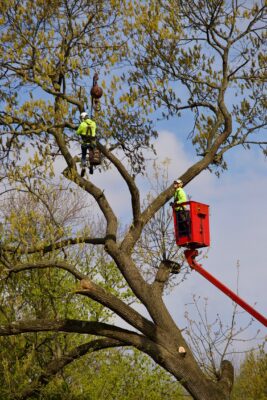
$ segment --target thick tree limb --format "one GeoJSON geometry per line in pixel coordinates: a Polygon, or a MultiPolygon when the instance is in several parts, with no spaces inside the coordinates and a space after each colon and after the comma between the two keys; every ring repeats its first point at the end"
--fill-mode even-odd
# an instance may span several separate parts
{"type": "Polygon", "coordinates": [[[155,279],[152,285],[157,291],[162,294],[166,283],[168,280],[171,273],[179,273],[181,266],[177,263],[173,261],[169,260],[163,260],[159,265],[155,279]]]}
{"type": "Polygon", "coordinates": [[[132,203],[133,217],[134,223],[137,223],[138,220],[140,215],[140,194],[138,189],[135,183],[133,178],[128,172],[124,166],[116,156],[105,148],[105,146],[104,146],[99,143],[98,142],[98,146],[101,151],[113,164],[117,169],[125,181],[128,187],[131,194],[132,203]]]}
{"type": "Polygon", "coordinates": [[[221,364],[221,374],[219,382],[219,387],[220,385],[227,394],[227,391],[230,395],[234,381],[234,369],[232,364],[227,360],[223,360],[221,364]]]}
{"type": "Polygon", "coordinates": [[[128,330],[107,324],[98,322],[87,321],[67,319],[63,319],[49,320],[41,319],[39,320],[27,320],[15,322],[5,325],[0,325],[0,336],[9,336],[23,333],[44,332],[50,331],[59,332],[64,332],[86,334],[90,334],[100,336],[104,336],[113,339],[124,341],[128,343],[131,342],[139,343],[143,336],[128,330]]]}
{"type": "MultiPolygon", "coordinates": [[[[101,304],[107,307],[113,311],[123,319],[144,334],[150,338],[154,339],[159,338],[159,334],[161,331],[161,336],[164,337],[164,332],[160,328],[155,326],[154,324],[122,301],[118,298],[110,293],[106,291],[101,287],[95,284],[91,281],[87,279],[83,279],[81,282],[81,286],[83,290],[78,290],[77,293],[83,295],[87,296],[101,304]]],[[[164,346],[164,340],[162,343],[164,346]]]]}
{"type": "Polygon", "coordinates": [[[154,324],[115,296],[108,292],[98,285],[89,280],[85,275],[81,273],[71,265],[65,262],[49,260],[47,261],[42,261],[34,263],[28,263],[18,264],[8,271],[8,274],[20,272],[33,269],[54,268],[59,268],[68,271],[76,278],[81,281],[82,290],[77,290],[77,294],[85,295],[107,307],[141,332],[146,334],[149,337],[154,338],[157,333],[157,330],[154,324]]]}
{"type": "Polygon", "coordinates": [[[58,320],[50,320],[40,319],[38,320],[27,320],[15,322],[4,325],[0,325],[0,336],[10,336],[24,333],[43,332],[53,331],[54,332],[66,332],[73,333],[88,334],[105,337],[111,339],[117,340],[127,345],[133,346],[141,350],[155,358],[160,358],[160,352],[166,352],[176,357],[178,353],[178,348],[175,350],[168,341],[164,343],[164,347],[158,343],[149,339],[147,337],[126,329],[121,328],[104,323],[89,321],[66,319],[58,320]]]}
{"type": "Polygon", "coordinates": [[[86,276],[78,271],[78,270],[71,265],[66,262],[62,261],[50,260],[46,260],[48,261],[41,261],[33,263],[24,263],[18,264],[8,270],[8,274],[14,273],[18,273],[24,271],[34,269],[55,268],[57,268],[65,270],[69,272],[76,278],[80,280],[85,278],[86,276]]]}
{"type": "MultiPolygon", "coordinates": [[[[95,238],[79,236],[81,237],[69,238],[62,240],[54,242],[56,243],[47,244],[43,244],[31,247],[20,248],[20,254],[25,254],[43,253],[43,254],[58,250],[71,245],[83,244],[104,245],[106,239],[105,237],[101,238],[95,238]]],[[[17,247],[13,246],[6,244],[8,245],[2,246],[2,251],[11,253],[15,253],[17,251],[17,247]]]]}
{"type": "MultiPolygon", "coordinates": [[[[104,215],[107,222],[106,235],[106,242],[110,241],[108,240],[116,241],[118,222],[117,224],[117,219],[115,214],[107,200],[104,192],[91,182],[86,179],[82,178],[75,170],[74,174],[71,168],[68,168],[63,171],[63,175],[68,179],[72,181],[82,188],[88,193],[92,195],[98,204],[100,208],[104,215]]],[[[64,152],[63,154],[64,158],[65,158],[64,152]]]]}
{"type": "MultiPolygon", "coordinates": [[[[202,383],[200,388],[203,393],[207,390],[211,390],[215,385],[206,378],[194,362],[191,357],[184,357],[180,355],[178,349],[173,349],[167,341],[164,347],[150,340],[144,336],[125,329],[120,328],[103,323],[74,320],[65,320],[52,321],[48,320],[22,321],[0,326],[0,335],[5,336],[15,335],[23,333],[52,331],[61,332],[68,332],[86,334],[91,334],[117,340],[127,345],[131,345],[151,356],[159,365],[161,365],[180,380],[183,380],[184,385],[190,393],[194,393],[200,379],[202,383]],[[194,372],[192,377],[192,370],[194,372]]],[[[223,399],[223,397],[218,397],[218,399],[223,399]]]]}

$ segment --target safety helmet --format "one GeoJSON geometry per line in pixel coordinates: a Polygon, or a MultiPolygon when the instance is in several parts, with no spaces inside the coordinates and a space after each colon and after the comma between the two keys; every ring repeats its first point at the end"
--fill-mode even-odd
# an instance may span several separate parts
{"type": "Polygon", "coordinates": [[[174,180],[174,183],[181,184],[183,184],[183,181],[180,179],[176,179],[178,180],[174,180]]]}
{"type": "Polygon", "coordinates": [[[84,119],[88,118],[88,114],[86,112],[82,112],[80,115],[81,120],[82,119],[84,119]]]}

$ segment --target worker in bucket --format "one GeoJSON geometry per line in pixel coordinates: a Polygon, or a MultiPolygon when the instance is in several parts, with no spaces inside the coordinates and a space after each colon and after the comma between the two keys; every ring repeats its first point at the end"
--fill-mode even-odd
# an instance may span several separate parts
{"type": "Polygon", "coordinates": [[[185,192],[183,188],[183,183],[181,179],[176,179],[173,184],[175,189],[174,196],[174,200],[171,204],[170,202],[171,205],[174,209],[176,213],[176,218],[178,226],[178,231],[180,236],[187,236],[189,233],[189,214],[187,210],[186,211],[186,206],[187,205],[181,204],[186,202],[187,201],[187,197],[185,192]]]}
{"type": "Polygon", "coordinates": [[[89,118],[88,114],[86,112],[82,112],[80,116],[81,123],[80,124],[76,133],[81,136],[82,140],[81,149],[82,153],[81,164],[82,169],[81,174],[83,177],[85,173],[86,163],[86,158],[87,150],[90,149],[94,149],[96,143],[95,139],[96,135],[96,122],[89,118]]]}
{"type": "Polygon", "coordinates": [[[173,181],[175,182],[173,183],[175,191],[174,196],[174,201],[172,204],[172,205],[176,211],[181,210],[185,210],[186,208],[185,204],[184,206],[178,205],[187,201],[187,197],[185,192],[183,188],[183,183],[181,179],[178,179],[173,181]]]}

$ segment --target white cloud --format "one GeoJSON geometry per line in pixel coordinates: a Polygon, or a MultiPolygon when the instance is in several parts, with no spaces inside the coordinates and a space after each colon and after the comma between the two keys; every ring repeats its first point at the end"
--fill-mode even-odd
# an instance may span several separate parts
{"type": "Polygon", "coordinates": [[[167,157],[170,161],[169,168],[169,175],[172,180],[180,176],[191,164],[190,159],[186,153],[183,145],[184,144],[177,140],[176,135],[169,131],[163,130],[159,132],[159,136],[155,143],[155,147],[157,154],[157,160],[162,163],[167,157]]]}

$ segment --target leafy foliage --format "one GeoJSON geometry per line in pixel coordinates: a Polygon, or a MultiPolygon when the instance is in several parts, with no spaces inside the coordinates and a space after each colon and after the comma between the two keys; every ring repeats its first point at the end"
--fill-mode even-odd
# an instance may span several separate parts
{"type": "Polygon", "coordinates": [[[248,400],[265,400],[267,395],[267,356],[264,350],[264,346],[261,346],[258,352],[253,351],[248,354],[245,359],[241,365],[238,375],[237,375],[231,399],[234,400],[240,400],[245,398],[248,400]]]}
{"type": "MultiPolygon", "coordinates": [[[[183,392],[179,383],[175,382],[170,375],[158,367],[154,365],[148,357],[137,352],[126,350],[122,352],[115,350],[109,350],[97,354],[91,355],[85,359],[76,362],[67,368],[64,374],[60,379],[61,383],[61,391],[65,384],[64,398],[71,399],[81,399],[88,398],[95,400],[102,398],[109,400],[117,399],[120,400],[126,399],[131,400],[136,400],[141,398],[157,400],[168,399],[177,399],[177,397],[182,400],[188,398],[183,396],[183,392]],[[86,369],[87,373],[83,373],[86,369]]],[[[47,387],[41,398],[49,398],[54,395],[54,390],[53,385],[47,387]]]]}

